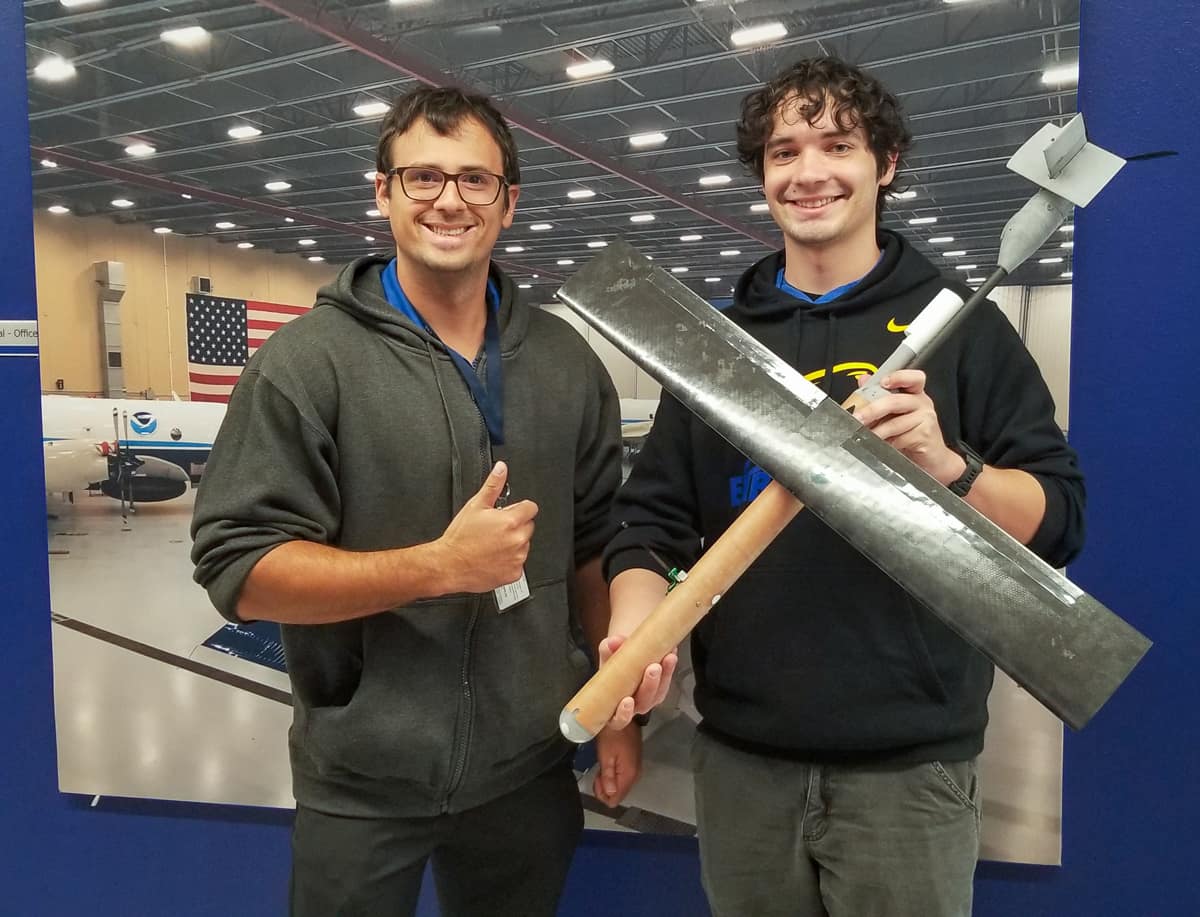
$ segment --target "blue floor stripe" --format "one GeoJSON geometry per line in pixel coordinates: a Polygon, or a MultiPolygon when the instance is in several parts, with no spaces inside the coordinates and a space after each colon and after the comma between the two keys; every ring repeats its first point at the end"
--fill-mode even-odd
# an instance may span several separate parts
{"type": "Polygon", "coordinates": [[[250,624],[227,624],[203,642],[203,646],[263,665],[281,672],[286,672],[285,657],[278,624],[271,622],[257,622],[250,624]]]}

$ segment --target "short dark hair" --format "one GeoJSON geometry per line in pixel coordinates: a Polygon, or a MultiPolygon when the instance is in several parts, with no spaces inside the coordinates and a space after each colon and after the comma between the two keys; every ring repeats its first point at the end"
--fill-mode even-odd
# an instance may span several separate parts
{"type": "MultiPolygon", "coordinates": [[[[893,155],[898,161],[911,146],[912,136],[905,122],[900,102],[878,79],[855,66],[833,57],[801,59],[743,99],[741,115],[737,124],[738,159],[762,181],[764,177],[764,150],[774,128],[774,120],[781,106],[793,97],[797,98],[799,112],[811,126],[819,120],[830,105],[830,118],[841,130],[850,131],[862,125],[870,150],[876,157],[879,175],[884,174],[893,155]]],[[[897,182],[895,178],[879,191],[877,217],[881,216],[885,194],[897,182]]]]}
{"type": "Polygon", "coordinates": [[[382,123],[376,153],[376,170],[384,174],[391,165],[388,160],[392,140],[408,131],[417,120],[424,120],[440,135],[446,136],[457,132],[466,119],[473,118],[489,132],[501,150],[504,180],[511,186],[521,183],[517,148],[509,127],[493,103],[485,96],[471,93],[452,87],[438,87],[422,86],[408,92],[396,99],[382,123]]]}

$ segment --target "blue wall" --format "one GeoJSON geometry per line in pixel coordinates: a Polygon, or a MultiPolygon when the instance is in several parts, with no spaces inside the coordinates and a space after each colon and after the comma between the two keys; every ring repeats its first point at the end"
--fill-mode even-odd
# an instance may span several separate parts
{"type": "Polygon", "coordinates": [[[1200,541],[1191,525],[1200,509],[1199,412],[1193,397],[1176,395],[1182,379],[1200,363],[1200,340],[1195,331],[1196,297],[1187,278],[1198,262],[1194,240],[1200,209],[1197,168],[1200,133],[1195,94],[1200,78],[1200,5],[1191,0],[1083,0],[1080,105],[1092,138],[1126,156],[1170,149],[1179,156],[1130,163],[1088,209],[1076,213],[1070,438],[1081,454],[1088,485],[1088,543],[1070,575],[1157,642],[1139,668],[1084,732],[1066,737],[1063,868],[1055,870],[980,869],[979,914],[1131,915],[1138,917],[1200,914],[1200,780],[1193,760],[1200,742],[1195,669],[1200,638],[1200,541]]]}
{"type": "MultiPolygon", "coordinates": [[[[1199,737],[1193,671],[1200,608],[1197,545],[1187,514],[1200,510],[1198,411],[1186,382],[1200,348],[1187,326],[1196,295],[1185,289],[1183,268],[1197,263],[1192,241],[1199,212],[1196,189],[1200,125],[1194,98],[1200,79],[1200,33],[1195,0],[1084,0],[1081,105],[1094,138],[1124,154],[1173,149],[1181,156],[1131,164],[1077,221],[1071,429],[1090,481],[1089,544],[1072,577],[1158,641],[1150,656],[1087,730],[1067,738],[1063,869],[980,866],[976,914],[980,917],[1096,915],[1159,917],[1200,914],[1197,779],[1190,761],[1199,737]]],[[[0,774],[0,912],[25,915],[277,915],[283,912],[288,857],[287,820],[276,813],[210,807],[101,802],[100,808],[57,794],[38,404],[39,378],[33,358],[0,358],[0,391],[4,392],[0,478],[8,482],[0,544],[5,603],[0,618],[0,663],[10,695],[0,714],[5,749],[0,774]]],[[[572,872],[564,914],[691,915],[704,914],[693,843],[601,834],[585,841],[572,872]]],[[[0,120],[0,154],[10,215],[0,226],[0,268],[6,284],[0,319],[28,319],[36,316],[21,5],[0,3],[0,120]]]]}

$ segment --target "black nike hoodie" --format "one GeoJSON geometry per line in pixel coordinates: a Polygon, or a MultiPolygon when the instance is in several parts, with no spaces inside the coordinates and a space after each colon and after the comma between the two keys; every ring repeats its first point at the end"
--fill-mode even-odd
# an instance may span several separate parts
{"type": "MultiPolygon", "coordinates": [[[[812,514],[802,513],[775,541],[692,634],[692,654],[697,680],[695,698],[705,731],[731,744],[764,753],[813,761],[897,763],[968,759],[982,749],[992,665],[812,514]]],[[[1009,322],[995,305],[982,303],[928,362],[927,383],[946,441],[964,440],[992,466],[1023,469],[1036,477],[1046,494],[1046,515],[1029,548],[1052,564],[1063,565],[1082,547],[1084,487],[1074,454],[1054,421],[1054,404],[1039,371],[1009,322]]],[[[766,258],[742,275],[728,316],[841,403],[856,387],[856,376],[873,372],[900,342],[903,329],[944,286],[966,297],[969,289],[948,279],[898,235],[880,231],[881,260],[856,287],[830,304],[811,304],[777,288],[776,278],[785,261],[782,251],[766,258]]],[[[662,571],[655,555],[686,569],[770,479],[664,391],[654,426],[613,511],[622,528],[605,553],[608,578],[633,567],[662,571]]]]}

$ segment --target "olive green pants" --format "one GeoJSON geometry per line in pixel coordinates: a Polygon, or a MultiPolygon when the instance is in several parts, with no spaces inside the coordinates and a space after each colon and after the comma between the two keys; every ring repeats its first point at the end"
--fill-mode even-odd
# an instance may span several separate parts
{"type": "Polygon", "coordinates": [[[979,792],[975,761],[918,764],[894,767],[811,765],[747,753],[699,733],[692,753],[704,888],[714,917],[968,917],[971,912],[974,871],[979,847],[979,792]]]}

